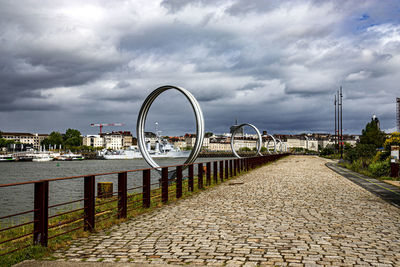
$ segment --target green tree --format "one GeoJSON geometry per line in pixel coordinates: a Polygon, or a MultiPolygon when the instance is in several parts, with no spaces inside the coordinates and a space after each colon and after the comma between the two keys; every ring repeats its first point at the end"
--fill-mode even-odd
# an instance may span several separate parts
{"type": "Polygon", "coordinates": [[[361,160],[363,167],[366,167],[372,160],[376,153],[376,148],[374,144],[365,144],[359,143],[353,148],[348,150],[345,155],[345,159],[351,162],[353,162],[357,160],[361,160]]]}
{"type": "Polygon", "coordinates": [[[63,135],[62,137],[61,133],[53,131],[49,136],[49,137],[44,139],[41,143],[41,145],[43,145],[47,147],[50,145],[54,146],[55,145],[64,145],[63,135]]]}
{"type": "Polygon", "coordinates": [[[4,138],[0,138],[0,148],[5,147],[6,147],[10,144],[14,144],[16,142],[13,140],[8,140],[4,138]]]}
{"type": "Polygon", "coordinates": [[[82,144],[82,138],[74,136],[75,137],[71,137],[65,140],[64,145],[67,146],[81,146],[82,144]]]}
{"type": "Polygon", "coordinates": [[[320,155],[322,156],[326,156],[334,154],[334,145],[328,145],[320,151],[320,155]]]}
{"type": "Polygon", "coordinates": [[[362,134],[360,138],[360,143],[363,144],[369,144],[374,145],[375,149],[376,148],[382,147],[385,141],[385,133],[379,129],[379,128],[376,121],[372,120],[370,121],[362,131],[362,134]]]}
{"type": "Polygon", "coordinates": [[[205,135],[206,138],[208,138],[214,135],[213,134],[212,132],[206,132],[205,135]]]}
{"type": "Polygon", "coordinates": [[[82,144],[82,139],[80,131],[79,131],[75,129],[67,129],[66,133],[63,135],[64,143],[65,145],[70,147],[75,146],[81,146],[82,144]]]}

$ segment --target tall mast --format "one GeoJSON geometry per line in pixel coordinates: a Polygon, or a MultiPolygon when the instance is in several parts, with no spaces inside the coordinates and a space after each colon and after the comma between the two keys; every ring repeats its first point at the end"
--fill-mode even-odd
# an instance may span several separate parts
{"type": "Polygon", "coordinates": [[[343,121],[342,114],[343,103],[342,96],[343,98],[342,91],[342,86],[340,86],[340,130],[341,134],[340,132],[341,138],[341,159],[343,159],[343,123],[342,125],[343,121]]]}
{"type": "Polygon", "coordinates": [[[335,126],[334,137],[333,135],[334,139],[334,147],[336,153],[337,142],[337,138],[336,140],[337,136],[336,137],[337,129],[337,121],[336,110],[336,106],[337,102],[336,95],[335,96],[334,103],[335,111],[334,109],[335,119],[335,126]]]}
{"type": "Polygon", "coordinates": [[[337,149],[339,155],[340,152],[340,141],[339,136],[340,122],[340,118],[339,120],[340,116],[340,105],[339,90],[337,92],[337,133],[336,131],[337,137],[337,146],[338,144],[337,149]]]}

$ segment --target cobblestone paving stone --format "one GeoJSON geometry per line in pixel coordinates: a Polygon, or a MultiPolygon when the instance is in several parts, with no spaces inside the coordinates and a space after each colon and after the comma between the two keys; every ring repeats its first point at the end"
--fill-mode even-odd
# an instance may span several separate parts
{"type": "Polygon", "coordinates": [[[71,261],[85,261],[152,263],[239,266],[380,266],[400,266],[400,210],[323,166],[328,160],[316,157],[304,156],[291,156],[272,164],[252,171],[236,179],[237,185],[224,184],[139,217],[103,232],[75,241],[68,250],[55,251],[54,256],[71,261]]]}

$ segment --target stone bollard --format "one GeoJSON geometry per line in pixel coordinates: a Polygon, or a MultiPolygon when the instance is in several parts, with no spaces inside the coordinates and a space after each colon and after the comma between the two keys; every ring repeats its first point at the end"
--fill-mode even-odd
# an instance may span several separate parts
{"type": "Polygon", "coordinates": [[[113,195],[113,183],[111,182],[98,182],[97,185],[97,194],[98,198],[111,198],[113,195]]]}

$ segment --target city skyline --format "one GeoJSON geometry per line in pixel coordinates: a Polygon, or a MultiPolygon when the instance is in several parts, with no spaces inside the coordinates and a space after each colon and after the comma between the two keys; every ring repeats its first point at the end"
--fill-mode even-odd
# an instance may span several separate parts
{"type": "MultiPolygon", "coordinates": [[[[380,120],[383,131],[394,131],[396,126],[396,97],[400,97],[400,3],[396,1],[296,1],[171,1],[106,2],[98,1],[83,4],[79,1],[58,2],[46,1],[39,6],[32,1],[19,6],[18,2],[2,2],[0,12],[1,37],[0,48],[0,94],[0,131],[49,133],[53,131],[65,132],[68,128],[78,129],[84,134],[97,134],[99,129],[90,127],[90,123],[125,123],[124,127],[106,128],[105,131],[129,130],[135,135],[136,121],[140,106],[150,92],[160,86],[168,84],[185,87],[198,99],[204,113],[206,130],[218,133],[229,132],[229,128],[235,121],[252,123],[259,129],[272,133],[291,134],[306,132],[334,132],[334,94],[343,85],[343,129],[345,134],[359,134],[375,113],[380,120]]],[[[159,97],[151,108],[147,123],[149,131],[157,120],[164,135],[179,135],[195,131],[194,115],[184,97],[175,92],[167,92],[159,97]]]]}

